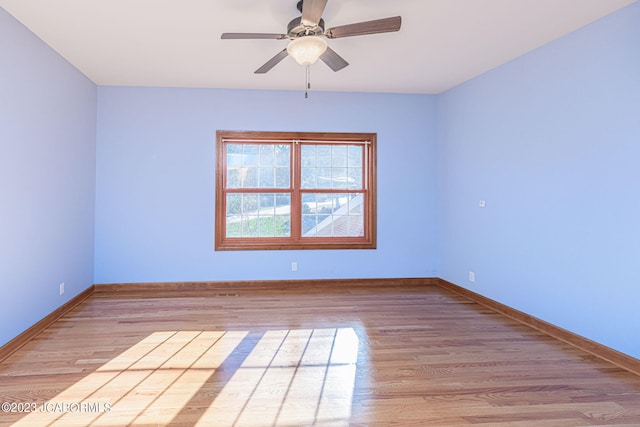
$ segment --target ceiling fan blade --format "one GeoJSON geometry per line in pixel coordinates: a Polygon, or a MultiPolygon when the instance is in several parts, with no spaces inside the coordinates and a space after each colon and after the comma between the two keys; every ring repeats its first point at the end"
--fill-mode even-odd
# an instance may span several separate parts
{"type": "Polygon", "coordinates": [[[253,73],[258,74],[263,74],[269,71],[286,57],[288,56],[287,48],[285,48],[268,61],[262,66],[253,73]]]}
{"type": "Polygon", "coordinates": [[[399,31],[401,24],[401,19],[400,15],[395,17],[387,18],[376,20],[340,26],[328,29],[325,34],[326,37],[331,38],[337,38],[372,34],[399,31]]]}
{"type": "Polygon", "coordinates": [[[319,58],[326,64],[335,72],[339,71],[350,64],[345,60],[333,50],[328,46],[326,50],[319,58]]]}
{"type": "Polygon", "coordinates": [[[303,0],[302,7],[302,24],[310,26],[315,26],[319,23],[327,3],[327,0],[303,0]]]}
{"type": "Polygon", "coordinates": [[[288,37],[284,34],[260,33],[224,33],[221,35],[221,39],[280,39],[284,39],[288,37]]]}

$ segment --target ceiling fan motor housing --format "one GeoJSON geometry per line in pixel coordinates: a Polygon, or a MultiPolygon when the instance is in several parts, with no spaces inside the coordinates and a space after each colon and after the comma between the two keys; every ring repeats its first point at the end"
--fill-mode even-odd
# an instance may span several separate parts
{"type": "Polygon", "coordinates": [[[302,22],[302,17],[298,17],[289,22],[287,29],[287,34],[289,38],[297,38],[305,36],[320,36],[324,34],[324,28],[325,24],[323,19],[320,19],[319,23],[314,27],[305,26],[302,22]]]}

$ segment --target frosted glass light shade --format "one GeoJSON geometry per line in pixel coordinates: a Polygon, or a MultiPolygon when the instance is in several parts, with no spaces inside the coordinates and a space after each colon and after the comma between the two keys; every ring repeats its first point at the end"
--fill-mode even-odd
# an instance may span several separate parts
{"type": "Polygon", "coordinates": [[[322,37],[316,36],[304,36],[291,41],[287,47],[287,53],[291,56],[301,65],[309,65],[314,64],[327,49],[327,43],[322,37]]]}

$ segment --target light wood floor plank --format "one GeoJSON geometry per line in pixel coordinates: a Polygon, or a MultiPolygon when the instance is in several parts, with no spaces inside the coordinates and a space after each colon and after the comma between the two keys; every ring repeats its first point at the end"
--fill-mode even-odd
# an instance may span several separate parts
{"type": "Polygon", "coordinates": [[[0,365],[0,402],[9,402],[8,411],[0,412],[0,426],[152,426],[161,425],[190,426],[407,425],[452,426],[640,426],[640,377],[436,286],[358,286],[292,289],[242,289],[227,292],[176,290],[169,292],[95,293],[7,358],[0,365]],[[13,406],[36,403],[36,413],[10,412],[13,406]]]}

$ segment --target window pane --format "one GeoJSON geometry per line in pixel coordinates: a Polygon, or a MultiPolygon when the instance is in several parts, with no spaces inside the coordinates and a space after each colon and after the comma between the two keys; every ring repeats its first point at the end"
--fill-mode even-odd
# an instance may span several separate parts
{"type": "Polygon", "coordinates": [[[240,188],[256,188],[258,185],[258,167],[247,167],[246,168],[242,168],[240,176],[240,188]]]}
{"type": "Polygon", "coordinates": [[[242,215],[245,216],[255,213],[258,209],[258,194],[241,194],[242,204],[242,215]]]}
{"type": "Polygon", "coordinates": [[[226,175],[227,183],[227,188],[236,188],[240,187],[243,156],[242,154],[243,150],[243,146],[239,144],[229,144],[226,146],[227,176],[226,175]]]}
{"type": "Polygon", "coordinates": [[[336,146],[332,146],[332,150],[331,167],[347,167],[347,146],[341,145],[336,146]]]}
{"type": "Polygon", "coordinates": [[[275,167],[260,167],[259,169],[260,173],[259,178],[259,188],[274,188],[275,184],[275,167]]]}
{"type": "Polygon", "coordinates": [[[361,167],[348,167],[347,189],[363,189],[363,171],[361,167]]]}
{"type": "Polygon", "coordinates": [[[227,167],[227,188],[239,188],[240,186],[240,168],[238,167],[227,167]]]}
{"type": "Polygon", "coordinates": [[[276,215],[275,218],[274,237],[289,237],[291,234],[290,215],[276,215]]]}
{"type": "Polygon", "coordinates": [[[253,145],[245,144],[242,145],[243,149],[242,160],[242,166],[258,166],[259,145],[253,145]]]}
{"type": "Polygon", "coordinates": [[[242,209],[242,196],[239,194],[228,194],[226,198],[226,231],[227,237],[241,237],[241,223],[242,217],[241,213],[242,209]]]}
{"type": "Polygon", "coordinates": [[[259,237],[275,237],[275,229],[276,225],[275,216],[266,216],[264,217],[260,217],[259,224],[259,237]]]}
{"type": "Polygon", "coordinates": [[[227,188],[231,189],[240,188],[290,188],[290,161],[291,149],[289,145],[258,144],[227,144],[227,188]]]}
{"type": "Polygon", "coordinates": [[[240,194],[227,194],[226,202],[227,214],[227,218],[231,215],[240,215],[242,210],[241,207],[242,199],[240,194]]]}
{"type": "Polygon", "coordinates": [[[317,215],[310,215],[302,214],[302,235],[305,237],[313,237],[317,236],[316,230],[317,230],[317,215]]]}
{"type": "Polygon", "coordinates": [[[363,147],[352,145],[316,145],[302,144],[301,149],[301,188],[306,189],[363,189],[363,182],[362,177],[363,147]]]}
{"type": "Polygon", "coordinates": [[[259,213],[261,216],[266,215],[271,215],[275,214],[275,194],[267,193],[269,194],[259,194],[259,213]]]}
{"type": "Polygon", "coordinates": [[[316,163],[318,167],[331,167],[331,146],[327,145],[317,145],[316,148],[317,154],[316,163]]]}
{"type": "Polygon", "coordinates": [[[290,169],[287,167],[275,167],[275,174],[276,182],[275,184],[276,188],[290,188],[290,169]]]}
{"type": "Polygon", "coordinates": [[[319,210],[317,200],[317,194],[302,194],[302,235],[305,236],[310,235],[315,237],[315,232],[317,224],[318,218],[317,218],[319,210]]]}
{"type": "Polygon", "coordinates": [[[276,164],[274,165],[282,167],[282,166],[289,167],[290,163],[290,145],[274,145],[275,155],[276,164]]]}
{"type": "Polygon", "coordinates": [[[226,227],[226,237],[229,238],[237,238],[242,237],[242,225],[240,220],[232,222],[227,222],[226,227]]]}
{"type": "Polygon", "coordinates": [[[343,168],[333,167],[332,170],[332,188],[337,189],[347,189],[347,167],[343,168]]]}
{"type": "Polygon", "coordinates": [[[240,237],[244,238],[257,237],[289,237],[291,230],[290,220],[291,200],[290,193],[259,193],[257,194],[227,194],[226,199],[227,203],[226,232],[227,237],[240,237]]]}
{"type": "Polygon", "coordinates": [[[301,172],[302,174],[302,188],[317,188],[317,168],[303,168],[301,172]]]}
{"type": "Polygon", "coordinates": [[[317,184],[316,188],[332,188],[331,183],[331,168],[328,168],[325,167],[321,168],[317,168],[317,184]]]}
{"type": "Polygon", "coordinates": [[[316,146],[312,145],[301,145],[301,163],[303,167],[316,167],[316,146]]]}
{"type": "Polygon", "coordinates": [[[239,144],[227,144],[226,147],[227,166],[240,166],[242,163],[242,157],[243,145],[239,144]]]}
{"type": "Polygon", "coordinates": [[[304,237],[360,237],[364,235],[363,203],[364,199],[363,194],[339,194],[315,193],[313,194],[303,194],[302,221],[302,232],[304,237]]]}
{"type": "Polygon", "coordinates": [[[233,189],[236,188],[256,188],[258,181],[258,168],[254,167],[248,167],[239,166],[235,167],[227,167],[227,188],[233,189]]]}
{"type": "Polygon", "coordinates": [[[259,156],[259,164],[261,167],[270,166],[275,166],[275,146],[271,145],[261,145],[259,151],[260,155],[259,156]]]}
{"type": "Polygon", "coordinates": [[[316,194],[310,194],[306,193],[302,195],[302,213],[305,214],[309,214],[313,213],[315,215],[316,209],[317,211],[316,198],[316,194]]]}
{"type": "Polygon", "coordinates": [[[281,214],[286,213],[288,214],[290,211],[291,199],[290,194],[282,193],[277,193],[276,196],[276,207],[277,211],[281,214]]]}
{"type": "Polygon", "coordinates": [[[258,217],[253,215],[243,216],[242,221],[242,237],[258,237],[258,217]]]}
{"type": "Polygon", "coordinates": [[[348,236],[364,236],[364,215],[351,215],[348,217],[349,225],[348,232],[348,236]]]}
{"type": "Polygon", "coordinates": [[[363,148],[362,146],[348,146],[348,167],[362,167],[363,148]]]}

